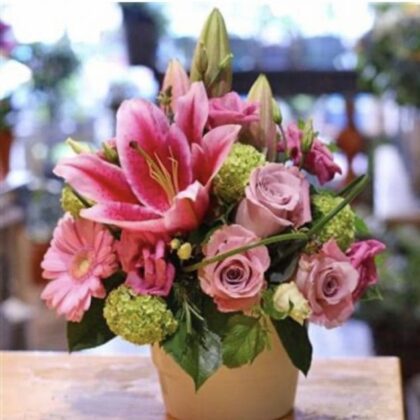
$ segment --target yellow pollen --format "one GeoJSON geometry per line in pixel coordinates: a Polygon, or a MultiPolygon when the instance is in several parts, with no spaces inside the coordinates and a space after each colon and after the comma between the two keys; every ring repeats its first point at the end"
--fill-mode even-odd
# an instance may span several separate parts
{"type": "Polygon", "coordinates": [[[155,152],[153,158],[140,146],[136,142],[132,142],[131,145],[146,161],[149,168],[150,177],[162,187],[167,197],[170,204],[179,191],[178,172],[178,161],[173,156],[172,148],[169,147],[171,167],[171,172],[169,172],[158,155],[155,152]]]}

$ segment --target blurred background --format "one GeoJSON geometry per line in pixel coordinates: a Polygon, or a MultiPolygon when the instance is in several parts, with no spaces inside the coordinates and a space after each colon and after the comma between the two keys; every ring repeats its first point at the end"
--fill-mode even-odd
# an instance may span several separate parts
{"type": "MultiPolygon", "coordinates": [[[[370,171],[372,183],[355,205],[373,234],[388,244],[388,251],[379,263],[383,300],[360,304],[354,320],[333,331],[311,328],[316,356],[341,356],[396,355],[401,357],[408,415],[413,419],[420,419],[420,32],[420,4],[316,1],[308,2],[259,1],[245,3],[236,0],[227,2],[214,1],[159,3],[66,2],[0,2],[0,349],[65,350],[65,322],[45,309],[38,298],[44,283],[39,266],[61,211],[59,201],[61,183],[51,172],[58,159],[71,153],[63,141],[69,137],[95,145],[113,136],[115,112],[123,99],[134,97],[155,100],[168,60],[175,56],[188,68],[198,34],[207,15],[214,6],[219,7],[225,18],[234,55],[234,88],[245,96],[260,71],[267,74],[286,121],[313,116],[315,129],[328,141],[337,145],[335,155],[344,173],[329,185],[338,189],[360,174],[370,171]]],[[[139,351],[119,340],[97,351],[139,351]]]]}

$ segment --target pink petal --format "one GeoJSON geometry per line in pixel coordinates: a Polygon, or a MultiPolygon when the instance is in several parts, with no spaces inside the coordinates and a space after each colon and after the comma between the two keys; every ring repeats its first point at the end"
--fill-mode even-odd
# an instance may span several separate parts
{"type": "Polygon", "coordinates": [[[191,181],[192,176],[191,169],[191,157],[188,142],[181,130],[173,125],[170,129],[164,113],[154,105],[141,100],[133,100],[122,103],[117,115],[117,146],[122,168],[133,191],[141,202],[152,208],[157,212],[162,213],[170,207],[172,199],[158,182],[153,178],[150,165],[138,150],[133,149],[130,145],[134,142],[157,164],[162,164],[170,175],[170,181],[174,188],[184,189],[191,181]]]}
{"type": "Polygon", "coordinates": [[[171,208],[164,214],[164,221],[165,227],[168,232],[185,231],[192,230],[199,226],[207,210],[209,203],[208,189],[204,187],[198,182],[196,181],[185,190],[177,195],[171,208]]]}
{"type": "Polygon", "coordinates": [[[121,169],[117,166],[109,163],[94,154],[84,153],[71,158],[62,159],[58,165],[54,168],[54,173],[63,178],[79,193],[88,198],[98,202],[119,201],[133,203],[137,202],[136,198],[133,194],[127,182],[121,169]]]}
{"type": "Polygon", "coordinates": [[[241,128],[241,125],[224,125],[211,130],[204,136],[200,145],[193,145],[192,149],[193,169],[196,179],[200,181],[203,185],[207,185],[219,171],[230,151],[232,146],[236,139],[241,128]]]}
{"type": "Polygon", "coordinates": [[[175,122],[185,134],[190,143],[198,142],[198,144],[201,140],[204,128],[207,122],[209,109],[207,94],[203,82],[196,82],[192,84],[188,93],[182,97],[178,98],[177,103],[177,111],[175,115],[175,122]]]}
{"type": "Polygon", "coordinates": [[[161,232],[165,231],[163,221],[159,215],[152,210],[142,206],[123,203],[107,203],[105,204],[98,204],[88,209],[82,210],[81,214],[84,218],[98,222],[113,225],[133,231],[138,231],[161,232]]]}

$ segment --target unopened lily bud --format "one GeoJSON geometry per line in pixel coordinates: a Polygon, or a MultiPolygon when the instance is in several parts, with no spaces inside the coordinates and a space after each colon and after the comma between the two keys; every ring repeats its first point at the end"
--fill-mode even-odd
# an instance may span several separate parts
{"type": "Polygon", "coordinates": [[[169,90],[171,93],[170,98],[168,98],[168,104],[163,104],[161,102],[161,107],[169,106],[174,114],[175,112],[176,103],[178,98],[186,94],[189,90],[190,82],[187,74],[183,67],[179,61],[175,59],[169,61],[169,63],[163,80],[161,92],[164,94],[169,90]]]}
{"type": "Polygon", "coordinates": [[[84,143],[76,141],[69,137],[65,142],[76,154],[92,152],[89,146],[84,143]]]}
{"type": "Polygon", "coordinates": [[[277,124],[281,124],[282,122],[282,116],[280,108],[277,102],[274,98],[272,98],[273,114],[273,121],[277,124]]]}
{"type": "Polygon", "coordinates": [[[276,156],[277,143],[276,136],[276,127],[273,116],[274,115],[273,106],[273,97],[270,85],[265,75],[261,74],[254,83],[251,88],[248,95],[248,100],[251,102],[259,102],[259,121],[250,124],[249,129],[251,137],[248,142],[261,151],[265,152],[269,161],[274,161],[276,156]]]}
{"type": "Polygon", "coordinates": [[[214,9],[207,19],[197,43],[193,58],[190,77],[192,81],[203,81],[206,87],[207,92],[210,97],[222,96],[231,90],[232,78],[232,67],[231,62],[232,56],[229,43],[228,35],[223,17],[218,9],[214,9]]]}
{"type": "Polygon", "coordinates": [[[173,250],[177,250],[179,249],[181,245],[181,241],[177,238],[175,238],[171,240],[170,244],[170,248],[173,250]]]}
{"type": "Polygon", "coordinates": [[[185,243],[183,243],[179,248],[177,252],[178,257],[182,260],[187,260],[191,257],[192,251],[192,247],[191,243],[187,242],[185,243]]]}

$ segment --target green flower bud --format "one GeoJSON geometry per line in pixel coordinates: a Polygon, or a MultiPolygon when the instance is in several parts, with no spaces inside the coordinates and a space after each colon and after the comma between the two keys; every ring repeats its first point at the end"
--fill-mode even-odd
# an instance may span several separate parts
{"type": "Polygon", "coordinates": [[[273,121],[277,124],[281,124],[282,122],[282,116],[280,108],[278,103],[277,102],[274,98],[272,98],[273,116],[273,121]]]}
{"type": "Polygon", "coordinates": [[[77,154],[89,152],[91,151],[90,147],[86,144],[81,142],[76,141],[69,137],[66,141],[65,143],[73,150],[73,152],[77,154]]]}
{"type": "Polygon", "coordinates": [[[231,151],[220,170],[216,176],[213,183],[215,195],[227,203],[233,203],[240,200],[244,193],[245,188],[249,181],[251,172],[256,168],[263,165],[265,161],[264,155],[256,150],[253,146],[240,143],[235,143],[231,151]]]}
{"type": "Polygon", "coordinates": [[[104,158],[110,163],[119,164],[119,157],[117,152],[116,147],[114,147],[110,144],[106,142],[105,141],[102,145],[102,149],[104,158]]]}
{"type": "Polygon", "coordinates": [[[65,212],[69,212],[73,217],[77,218],[81,210],[85,207],[81,200],[80,200],[69,185],[65,185],[62,190],[60,202],[62,208],[65,212]]]}
{"type": "MultiPolygon", "coordinates": [[[[330,239],[335,239],[340,248],[345,251],[354,240],[355,238],[355,215],[350,206],[351,205],[346,205],[330,222],[326,224],[318,234],[318,239],[323,243],[327,242],[330,239]]],[[[314,220],[318,219],[324,216],[339,205],[343,200],[343,198],[334,196],[328,193],[321,193],[313,196],[312,201],[314,208],[314,220]]]]}
{"type": "Polygon", "coordinates": [[[155,296],[143,295],[136,295],[128,286],[122,285],[110,292],[106,300],[103,313],[107,323],[112,332],[130,342],[141,345],[144,344],[150,344],[162,341],[165,337],[174,333],[177,328],[177,322],[163,299],[155,296]]]}
{"type": "Polygon", "coordinates": [[[192,247],[191,243],[187,242],[185,243],[183,243],[179,248],[177,252],[177,254],[180,260],[187,260],[191,257],[192,251],[192,247]]]}
{"type": "Polygon", "coordinates": [[[305,153],[309,152],[312,147],[313,142],[317,134],[313,129],[313,125],[312,120],[309,120],[304,123],[302,130],[302,151],[305,153]]]}
{"type": "Polygon", "coordinates": [[[258,122],[251,123],[249,128],[250,136],[248,143],[256,147],[256,149],[265,153],[269,161],[274,161],[277,153],[276,128],[274,119],[273,98],[271,87],[265,75],[261,74],[254,83],[251,88],[248,95],[248,100],[252,102],[259,102],[259,114],[260,118],[258,122]]]}
{"type": "Polygon", "coordinates": [[[170,244],[170,248],[173,250],[177,250],[179,249],[181,245],[181,241],[177,238],[175,238],[171,240],[170,244]]]}
{"type": "Polygon", "coordinates": [[[223,17],[218,9],[214,9],[206,20],[200,36],[197,43],[192,62],[190,78],[192,82],[203,80],[210,97],[222,96],[231,90],[232,78],[232,67],[231,62],[232,56],[229,43],[228,35],[223,17]]]}

